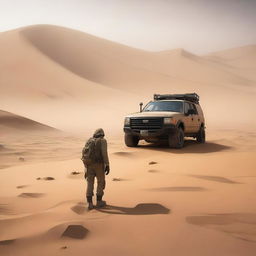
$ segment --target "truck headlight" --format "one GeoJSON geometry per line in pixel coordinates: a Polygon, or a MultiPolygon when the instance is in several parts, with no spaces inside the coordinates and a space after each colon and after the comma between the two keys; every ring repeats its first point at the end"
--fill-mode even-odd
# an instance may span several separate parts
{"type": "Polygon", "coordinates": [[[128,117],[126,117],[124,121],[124,125],[127,126],[131,125],[130,124],[130,118],[128,117]]]}
{"type": "Polygon", "coordinates": [[[167,117],[169,118],[164,118],[164,124],[174,124],[175,120],[171,117],[167,117]]]}

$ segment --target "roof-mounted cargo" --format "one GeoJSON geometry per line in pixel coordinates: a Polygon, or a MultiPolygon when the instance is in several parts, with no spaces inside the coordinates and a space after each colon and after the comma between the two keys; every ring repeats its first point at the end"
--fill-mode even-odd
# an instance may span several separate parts
{"type": "Polygon", "coordinates": [[[189,93],[187,94],[154,94],[154,100],[174,100],[172,99],[184,100],[189,101],[194,103],[199,104],[199,95],[195,93],[189,93]]]}

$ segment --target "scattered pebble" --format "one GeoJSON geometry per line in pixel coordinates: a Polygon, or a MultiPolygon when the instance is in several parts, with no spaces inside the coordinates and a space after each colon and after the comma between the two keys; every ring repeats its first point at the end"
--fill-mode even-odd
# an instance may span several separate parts
{"type": "Polygon", "coordinates": [[[150,161],[152,162],[149,162],[149,165],[157,164],[158,163],[154,161],[150,161]]]}
{"type": "Polygon", "coordinates": [[[24,162],[25,160],[25,158],[21,157],[17,158],[20,159],[18,160],[24,162]]]}
{"type": "Polygon", "coordinates": [[[67,249],[69,247],[65,246],[62,246],[61,249],[67,249]]]}
{"type": "Polygon", "coordinates": [[[42,177],[44,178],[39,177],[35,179],[40,180],[55,180],[55,178],[51,177],[42,177]]]}
{"type": "Polygon", "coordinates": [[[70,173],[72,174],[70,175],[77,175],[81,173],[81,172],[74,171],[70,173]]]}
{"type": "Polygon", "coordinates": [[[55,180],[55,178],[51,177],[45,177],[42,179],[47,180],[55,180]]]}

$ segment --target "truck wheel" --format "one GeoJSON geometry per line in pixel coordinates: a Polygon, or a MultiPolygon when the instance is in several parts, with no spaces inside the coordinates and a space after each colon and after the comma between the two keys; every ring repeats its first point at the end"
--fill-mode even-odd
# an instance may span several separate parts
{"type": "Polygon", "coordinates": [[[139,139],[138,137],[130,135],[131,134],[125,134],[125,142],[126,146],[131,147],[136,147],[138,145],[139,139]]]}
{"type": "Polygon", "coordinates": [[[168,139],[169,147],[179,149],[183,147],[184,145],[184,132],[182,128],[180,127],[178,128],[177,128],[174,134],[169,135],[168,139]]]}
{"type": "Polygon", "coordinates": [[[197,142],[201,143],[205,143],[205,130],[203,126],[201,126],[199,131],[196,137],[197,142]]]}

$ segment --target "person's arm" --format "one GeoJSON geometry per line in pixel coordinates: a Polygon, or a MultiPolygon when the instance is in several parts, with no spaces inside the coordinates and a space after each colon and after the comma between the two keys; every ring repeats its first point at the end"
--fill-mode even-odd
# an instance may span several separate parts
{"type": "Polygon", "coordinates": [[[107,149],[107,143],[106,139],[102,139],[101,142],[101,149],[102,153],[103,161],[106,166],[109,166],[109,161],[107,149]]]}

